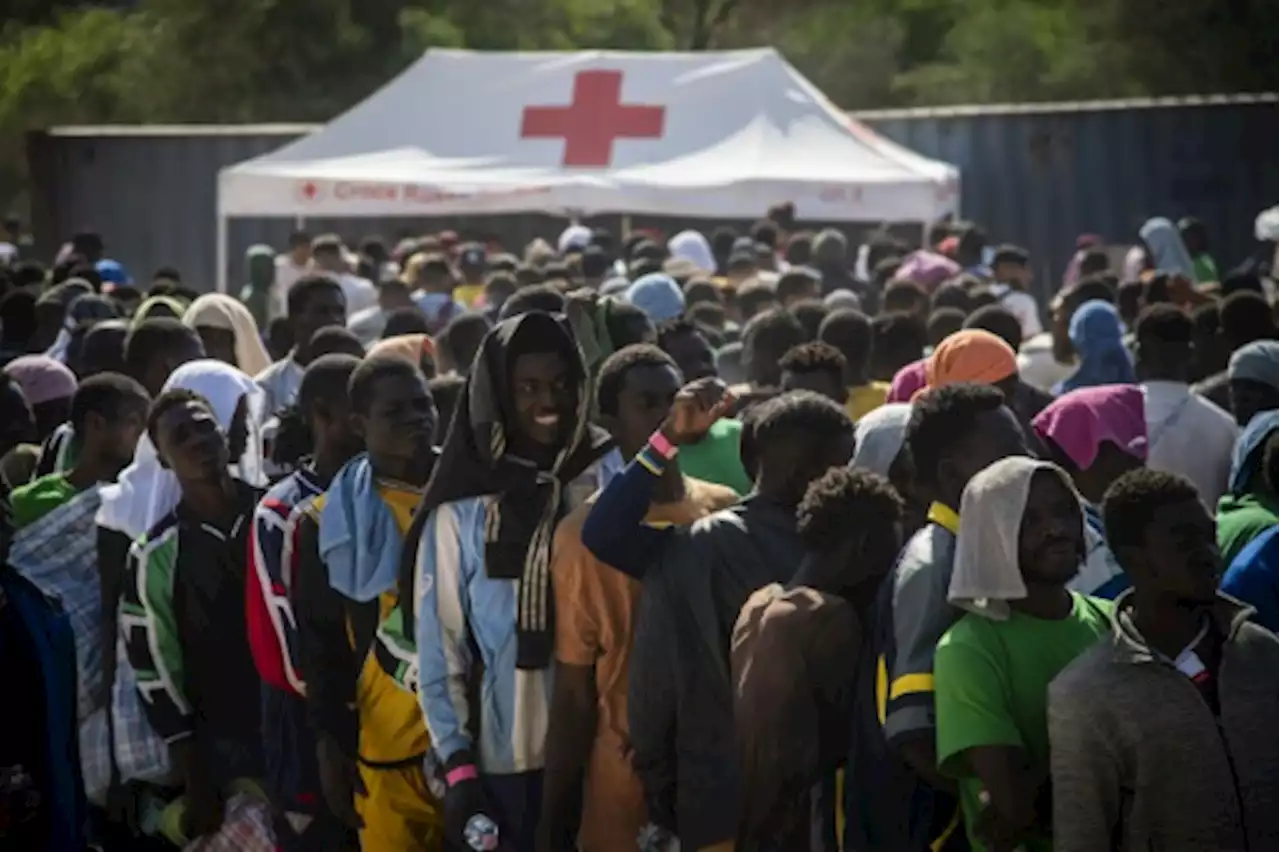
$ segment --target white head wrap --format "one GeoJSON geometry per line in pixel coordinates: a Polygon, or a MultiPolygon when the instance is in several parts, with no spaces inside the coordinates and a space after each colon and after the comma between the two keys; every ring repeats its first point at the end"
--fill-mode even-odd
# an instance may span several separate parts
{"type": "Polygon", "coordinates": [[[210,327],[232,332],[234,340],[235,355],[240,370],[250,376],[256,376],[270,366],[271,360],[262,343],[259,330],[252,315],[240,301],[228,295],[219,293],[209,293],[200,296],[189,306],[182,318],[183,324],[194,329],[201,327],[210,327]]]}
{"type": "MultiPolygon", "coordinates": [[[[102,488],[102,503],[95,518],[98,525],[121,532],[133,540],[143,535],[177,506],[181,498],[181,490],[175,475],[161,465],[154,445],[147,434],[143,434],[135,450],[134,460],[121,474],[117,482],[102,488]]],[[[253,485],[264,485],[266,481],[263,466],[261,433],[263,393],[254,380],[236,368],[214,359],[202,359],[180,366],[167,380],[162,391],[181,388],[200,394],[210,402],[219,423],[224,429],[229,428],[242,397],[248,400],[248,438],[244,455],[231,465],[232,474],[253,485]]]]}
{"type": "Polygon", "coordinates": [[[715,272],[717,265],[710,245],[705,236],[699,231],[690,229],[678,233],[669,239],[667,247],[672,258],[678,258],[686,261],[705,273],[710,274],[715,272]]]}
{"type": "MultiPolygon", "coordinates": [[[[1019,543],[1021,526],[1033,476],[1040,471],[1053,472],[1074,494],[1074,487],[1066,473],[1058,465],[1025,457],[1010,457],[994,463],[972,478],[963,492],[953,572],[948,593],[948,601],[953,605],[994,620],[1006,620],[1009,616],[1008,601],[1023,599],[1028,595],[1019,563],[1019,543]]],[[[1082,512],[1079,521],[1083,529],[1084,521],[1082,512]]]]}

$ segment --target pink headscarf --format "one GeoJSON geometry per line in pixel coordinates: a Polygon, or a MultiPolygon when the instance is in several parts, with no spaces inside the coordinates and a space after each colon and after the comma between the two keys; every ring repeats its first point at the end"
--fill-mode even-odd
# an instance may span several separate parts
{"type": "Polygon", "coordinates": [[[1094,386],[1071,391],[1055,399],[1034,418],[1032,425],[1037,434],[1046,442],[1050,441],[1062,450],[1080,470],[1088,469],[1094,462],[1104,440],[1113,443],[1126,453],[1145,462],[1147,458],[1148,443],[1143,391],[1136,385],[1116,384],[1094,386]]]}
{"type": "Polygon", "coordinates": [[[902,367],[893,377],[889,391],[886,397],[886,403],[906,403],[911,401],[915,394],[926,386],[928,359],[921,359],[902,367]]]}
{"type": "Polygon", "coordinates": [[[961,273],[962,269],[956,262],[940,254],[926,250],[917,250],[906,258],[895,274],[895,278],[911,280],[925,288],[927,292],[931,293],[946,280],[961,273]]]}
{"type": "Polygon", "coordinates": [[[3,372],[13,378],[22,391],[23,395],[32,406],[53,400],[69,398],[75,394],[77,386],[76,376],[68,367],[51,357],[44,355],[26,355],[10,361],[4,368],[3,372]]]}

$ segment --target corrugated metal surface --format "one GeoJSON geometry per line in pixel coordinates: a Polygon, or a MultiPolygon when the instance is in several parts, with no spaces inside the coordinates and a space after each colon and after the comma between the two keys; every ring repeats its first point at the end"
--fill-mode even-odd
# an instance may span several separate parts
{"type": "MultiPolygon", "coordinates": [[[[1197,215],[1206,221],[1218,259],[1232,261],[1250,249],[1253,219],[1262,208],[1276,204],[1278,120],[1275,96],[967,107],[865,112],[853,114],[880,132],[920,153],[953,163],[962,169],[962,215],[985,225],[993,240],[1019,243],[1034,253],[1042,285],[1057,278],[1068,260],[1077,234],[1091,231],[1115,242],[1127,242],[1144,217],[1197,215]]],[[[58,241],[81,227],[99,230],[115,255],[140,277],[162,265],[177,265],[196,288],[209,289],[215,279],[215,199],[217,170],[279,147],[314,126],[308,125],[195,126],[169,127],[68,127],[30,135],[27,151],[32,174],[33,226],[42,251],[51,254],[58,241]]],[[[539,215],[465,219],[341,219],[310,223],[312,230],[333,230],[355,240],[368,232],[388,237],[448,226],[475,238],[494,236],[513,246],[538,235],[554,237],[564,221],[539,215]]],[[[240,257],[256,241],[282,246],[294,224],[286,220],[233,220],[230,227],[230,281],[241,278],[240,257]]],[[[633,222],[673,231],[686,222],[645,218],[633,222]]],[[[599,223],[617,228],[618,217],[600,217],[599,223]]]]}
{"type": "Polygon", "coordinates": [[[1277,202],[1277,104],[1274,96],[1104,103],[890,111],[855,114],[879,132],[924,155],[950,162],[960,168],[962,217],[982,223],[993,239],[1021,244],[1034,254],[1041,286],[1057,282],[1074,249],[1075,236],[1094,232],[1113,242],[1131,242],[1140,223],[1152,215],[1200,217],[1208,227],[1213,250],[1220,262],[1234,263],[1251,249],[1254,217],[1277,202]]]}

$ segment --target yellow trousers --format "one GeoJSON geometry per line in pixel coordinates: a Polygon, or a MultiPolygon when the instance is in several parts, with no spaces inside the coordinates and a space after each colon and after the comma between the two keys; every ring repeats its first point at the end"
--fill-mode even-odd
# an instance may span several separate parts
{"type": "Polygon", "coordinates": [[[429,791],[421,766],[386,769],[374,768],[361,764],[359,770],[368,795],[356,797],[356,809],[364,823],[360,838],[362,852],[443,852],[442,812],[439,805],[429,791]]]}

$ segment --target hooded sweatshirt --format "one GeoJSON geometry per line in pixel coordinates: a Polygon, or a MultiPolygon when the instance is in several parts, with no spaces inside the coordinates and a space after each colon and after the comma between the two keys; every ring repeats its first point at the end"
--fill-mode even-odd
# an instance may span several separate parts
{"type": "Polygon", "coordinates": [[[1180,852],[1252,852],[1277,848],[1277,712],[1277,643],[1275,635],[1247,621],[1252,610],[1223,595],[1212,609],[1206,627],[1222,636],[1221,661],[1214,674],[1218,711],[1213,711],[1185,666],[1151,648],[1131,622],[1133,599],[1128,593],[1118,600],[1110,634],[1064,669],[1048,687],[1048,709],[1055,852],[1078,852],[1176,849],[1180,852]]]}
{"type": "Polygon", "coordinates": [[[391,661],[398,677],[410,687],[416,686],[437,757],[443,764],[462,749],[472,752],[483,774],[513,774],[542,769],[549,707],[554,629],[550,582],[550,549],[555,524],[595,489],[593,464],[612,447],[608,436],[587,421],[588,376],[566,320],[536,311],[500,322],[486,336],[463,389],[439,463],[406,539],[417,545],[404,551],[399,588],[414,590],[379,630],[380,656],[391,661]],[[516,427],[509,376],[517,352],[546,352],[549,345],[562,351],[572,365],[577,396],[574,422],[566,425],[570,437],[549,470],[512,455],[508,442],[516,427]]]}

